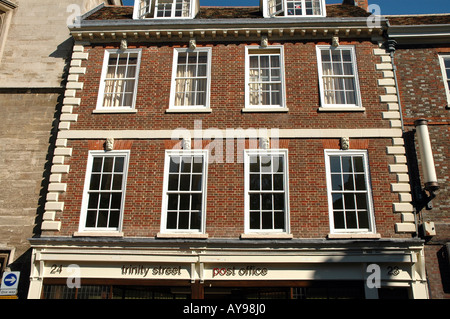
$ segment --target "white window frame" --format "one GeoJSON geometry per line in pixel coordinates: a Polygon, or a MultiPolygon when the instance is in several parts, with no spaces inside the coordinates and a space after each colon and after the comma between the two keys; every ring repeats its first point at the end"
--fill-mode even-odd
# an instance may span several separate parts
{"type": "Polygon", "coordinates": [[[265,5],[267,6],[265,11],[267,17],[287,18],[310,17],[326,17],[326,5],[325,0],[320,0],[321,12],[320,14],[311,15],[307,15],[305,10],[306,6],[306,0],[297,0],[297,2],[301,2],[302,14],[300,15],[289,15],[287,12],[288,5],[288,1],[292,0],[265,0],[265,5]],[[271,8],[275,8],[275,11],[271,12],[271,8]]]}
{"type": "Polygon", "coordinates": [[[321,108],[328,108],[348,110],[359,110],[363,109],[362,104],[360,86],[358,72],[358,67],[356,54],[354,46],[346,46],[344,45],[336,47],[325,45],[316,45],[316,50],[318,65],[319,85],[321,101],[321,108]],[[324,50],[350,50],[351,54],[353,70],[353,76],[335,76],[338,77],[343,77],[354,78],[355,84],[355,104],[330,104],[326,103],[325,92],[323,77],[324,77],[323,70],[322,61],[322,57],[321,52],[324,50]]]}
{"type": "Polygon", "coordinates": [[[367,150],[345,150],[325,149],[325,161],[326,175],[327,189],[329,213],[330,233],[335,234],[375,234],[376,231],[375,226],[375,222],[373,202],[369,166],[368,154],[367,150]],[[367,198],[368,228],[352,229],[344,228],[346,229],[336,229],[334,222],[333,197],[330,156],[355,156],[362,157],[363,159],[365,182],[366,191],[347,191],[350,193],[367,193],[367,198]]]}
{"type": "Polygon", "coordinates": [[[123,221],[125,204],[127,180],[130,152],[129,150],[118,150],[116,151],[89,151],[88,156],[82,201],[79,228],[79,233],[85,232],[106,233],[117,232],[117,233],[121,232],[123,225],[123,221]],[[94,158],[99,157],[119,157],[117,156],[124,157],[123,175],[122,184],[122,194],[119,221],[118,227],[86,227],[86,222],[88,210],[91,177],[92,173],[94,158]]]}
{"type": "Polygon", "coordinates": [[[267,47],[255,46],[247,46],[245,49],[245,110],[275,110],[282,111],[287,110],[286,103],[285,75],[284,49],[283,45],[272,45],[267,47]],[[266,55],[263,51],[275,50],[279,50],[280,62],[280,67],[281,77],[280,81],[281,91],[280,105],[250,105],[250,84],[251,86],[250,77],[250,58],[253,54],[249,51],[256,51],[261,49],[261,55],[266,55]]]}
{"type": "Polygon", "coordinates": [[[135,111],[136,101],[137,96],[139,75],[142,50],[140,49],[128,49],[124,50],[118,49],[114,49],[110,50],[105,50],[103,63],[101,77],[98,94],[97,104],[95,112],[115,113],[120,112],[131,112],[135,111]],[[133,98],[131,106],[118,106],[104,107],[104,99],[109,60],[111,54],[123,54],[125,53],[137,53],[138,55],[136,68],[136,72],[134,78],[135,83],[133,93],[133,98]]]}
{"type": "Polygon", "coordinates": [[[450,54],[439,54],[439,58],[442,74],[447,99],[447,103],[450,104],[450,79],[447,75],[447,71],[445,65],[445,60],[446,60],[450,61],[450,54]]]}
{"type": "Polygon", "coordinates": [[[171,15],[166,17],[157,17],[158,12],[157,8],[159,0],[135,0],[134,5],[133,15],[133,19],[146,19],[150,18],[155,19],[188,19],[193,18],[194,6],[197,6],[196,0],[189,0],[189,12],[188,16],[183,16],[179,17],[175,17],[176,7],[173,3],[177,0],[172,0],[171,15]],[[143,10],[142,8],[141,4],[145,5],[143,10]]]}
{"type": "Polygon", "coordinates": [[[210,110],[210,103],[211,81],[211,72],[212,48],[197,48],[193,50],[185,48],[175,48],[173,56],[172,77],[169,110],[192,111],[197,111],[195,110],[203,111],[210,110]],[[178,64],[178,56],[180,52],[185,52],[189,53],[196,52],[205,52],[208,54],[207,69],[207,77],[205,105],[175,105],[176,93],[176,84],[178,64]]]}
{"type": "Polygon", "coordinates": [[[267,150],[261,149],[248,149],[244,151],[244,208],[245,212],[244,217],[244,228],[245,234],[290,234],[290,222],[289,191],[289,180],[288,149],[271,149],[267,150]],[[284,190],[285,210],[284,221],[285,225],[284,229],[250,229],[250,224],[250,157],[257,155],[280,155],[284,156],[284,190]]]}
{"type": "Polygon", "coordinates": [[[166,150],[165,155],[164,173],[162,206],[161,231],[162,234],[205,234],[206,228],[207,186],[208,172],[208,150],[166,150]],[[167,229],[168,205],[169,189],[168,191],[169,178],[170,158],[173,156],[202,156],[203,158],[202,192],[202,200],[200,229],[167,229]]]}

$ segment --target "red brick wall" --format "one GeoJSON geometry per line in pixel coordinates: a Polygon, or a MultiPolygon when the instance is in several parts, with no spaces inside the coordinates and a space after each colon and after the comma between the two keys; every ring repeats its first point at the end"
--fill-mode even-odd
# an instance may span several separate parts
{"type": "MultiPolygon", "coordinates": [[[[323,140],[291,139],[280,141],[280,148],[288,148],[290,207],[290,220],[291,232],[295,238],[325,238],[329,232],[329,221],[324,153],[324,148],[338,148],[339,140],[323,140]]],[[[119,140],[115,142],[115,149],[127,148],[131,150],[127,184],[123,229],[125,236],[134,237],[154,237],[160,230],[161,207],[164,173],[164,153],[166,149],[171,149],[176,142],[159,140],[143,140],[123,141],[119,140]]],[[[238,238],[244,231],[244,165],[236,160],[237,148],[235,143],[235,159],[233,163],[210,163],[208,168],[206,233],[212,238],[238,238]]],[[[397,200],[396,195],[389,192],[391,182],[395,182],[395,175],[388,173],[388,164],[390,160],[385,151],[385,147],[390,144],[390,139],[374,139],[370,140],[355,140],[353,146],[363,146],[368,149],[377,232],[384,237],[406,237],[410,235],[395,235],[394,224],[400,221],[400,215],[392,213],[392,202],[397,200]]],[[[73,155],[69,160],[70,172],[63,181],[68,183],[67,192],[60,197],[65,204],[64,212],[56,217],[62,221],[61,236],[71,236],[78,228],[88,151],[102,148],[104,141],[79,141],[71,141],[68,146],[73,148],[73,155]]]]}
{"type": "Polygon", "coordinates": [[[203,128],[213,127],[223,129],[232,127],[251,128],[265,127],[292,128],[363,128],[368,127],[389,128],[389,121],[381,120],[381,112],[386,110],[386,106],[379,103],[379,95],[384,93],[383,89],[378,88],[377,81],[381,76],[381,72],[375,70],[375,64],[380,62],[379,57],[373,56],[372,51],[376,46],[370,42],[347,42],[341,41],[341,45],[352,44],[356,46],[357,59],[362,99],[366,112],[325,113],[317,111],[320,104],[317,67],[316,44],[328,44],[330,43],[302,43],[284,42],[286,97],[289,113],[242,113],[245,96],[245,45],[258,45],[258,43],[212,44],[211,104],[212,114],[168,114],[164,112],[169,105],[174,46],[163,45],[159,46],[143,47],[136,105],[137,114],[91,114],[96,106],[100,78],[105,48],[114,48],[107,46],[86,47],[84,51],[89,53],[89,59],[82,64],[87,68],[86,74],[79,79],[84,82],[84,89],[78,94],[82,99],[80,107],[73,111],[79,115],[78,122],[72,124],[71,129],[141,129],[158,129],[193,128],[195,119],[202,119],[203,128]]]}
{"type": "Polygon", "coordinates": [[[416,156],[417,160],[409,165],[417,165],[417,170],[411,177],[414,190],[419,191],[423,188],[423,177],[419,149],[413,133],[415,119],[424,118],[429,120],[429,131],[437,175],[440,188],[436,198],[432,202],[433,206],[432,210],[421,209],[420,214],[421,220],[434,222],[436,226],[436,236],[428,238],[425,250],[426,254],[426,266],[430,287],[430,292],[433,299],[450,298],[450,270],[448,262],[442,254],[445,249],[445,243],[450,241],[450,176],[449,172],[450,162],[449,133],[450,117],[447,98],[445,90],[439,58],[439,53],[450,53],[450,45],[440,47],[428,46],[398,47],[395,54],[405,126],[411,149],[412,157],[416,156]]]}

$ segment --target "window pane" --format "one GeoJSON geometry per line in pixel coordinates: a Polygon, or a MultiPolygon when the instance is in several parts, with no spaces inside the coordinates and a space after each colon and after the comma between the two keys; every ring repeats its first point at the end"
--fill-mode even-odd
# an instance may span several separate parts
{"type": "Polygon", "coordinates": [[[115,228],[117,228],[119,225],[119,221],[120,215],[119,211],[111,211],[110,214],[109,219],[109,223],[108,227],[115,228]]]}
{"type": "Polygon", "coordinates": [[[123,172],[124,166],[124,158],[122,157],[116,157],[115,164],[114,172],[123,172]]]}
{"type": "Polygon", "coordinates": [[[271,172],[271,157],[269,156],[261,156],[261,172],[271,172]]]}
{"type": "Polygon", "coordinates": [[[177,210],[178,208],[178,194],[169,194],[168,197],[168,210],[177,210]]]}
{"type": "Polygon", "coordinates": [[[284,157],[282,156],[275,156],[272,158],[273,168],[273,172],[277,172],[281,173],[284,172],[284,157]]]}
{"type": "Polygon", "coordinates": [[[115,209],[120,210],[121,206],[122,193],[115,193],[113,195],[112,193],[111,204],[111,209],[115,209]]]}
{"type": "Polygon", "coordinates": [[[359,228],[364,228],[368,229],[369,228],[369,224],[368,215],[367,211],[358,211],[358,218],[359,228]]]}
{"type": "Polygon", "coordinates": [[[179,214],[179,218],[178,229],[189,229],[189,225],[190,217],[188,212],[180,212],[179,214]]]}
{"type": "Polygon", "coordinates": [[[284,189],[283,182],[283,174],[276,174],[274,175],[273,176],[274,183],[273,188],[275,190],[282,190],[284,189]]]}
{"type": "Polygon", "coordinates": [[[260,190],[260,175],[258,174],[250,174],[250,190],[260,190]]]}
{"type": "Polygon", "coordinates": [[[262,199],[262,210],[272,210],[272,194],[263,194],[261,195],[262,199]]]}
{"type": "Polygon", "coordinates": [[[262,174],[261,177],[262,190],[272,190],[272,175],[270,174],[262,174]]]}
{"type": "Polygon", "coordinates": [[[102,194],[100,195],[100,199],[99,208],[104,208],[108,209],[109,207],[110,198],[110,194],[108,193],[106,194],[102,194]]]}
{"type": "Polygon", "coordinates": [[[192,163],[191,157],[182,157],[181,164],[181,172],[184,173],[190,173],[191,171],[191,161],[192,163]]]}
{"type": "Polygon", "coordinates": [[[169,174],[168,190],[178,190],[178,186],[179,176],[178,174],[169,174]]]}
{"type": "Polygon", "coordinates": [[[334,212],[334,228],[337,229],[343,229],[345,228],[345,224],[344,213],[342,212],[334,212]]]}
{"type": "Polygon", "coordinates": [[[251,156],[250,159],[250,172],[259,172],[260,170],[260,161],[259,156],[251,156]]]}
{"type": "Polygon", "coordinates": [[[253,229],[260,229],[260,213],[258,212],[250,212],[250,228],[253,229]]]}
{"type": "Polygon", "coordinates": [[[340,157],[335,156],[331,156],[330,159],[330,163],[331,171],[332,173],[337,172],[341,172],[341,166],[340,157]]]}
{"type": "Polygon", "coordinates": [[[103,162],[103,158],[101,157],[96,157],[95,159],[94,157],[93,163],[92,172],[101,172],[103,162]]]}
{"type": "Polygon", "coordinates": [[[274,208],[274,210],[284,210],[285,208],[285,204],[284,202],[285,198],[284,194],[273,194],[274,208]]]}
{"type": "Polygon", "coordinates": [[[191,196],[191,209],[194,210],[201,211],[202,207],[202,194],[194,194],[192,195],[191,196]]]}
{"type": "Polygon", "coordinates": [[[334,194],[332,195],[333,205],[333,210],[338,210],[343,209],[343,207],[342,194],[334,194]]]}
{"type": "Polygon", "coordinates": [[[102,177],[101,186],[101,190],[110,190],[111,188],[112,175],[110,174],[103,174],[102,177]]]}
{"type": "Polygon", "coordinates": [[[345,193],[344,196],[344,200],[345,208],[346,210],[351,209],[355,209],[355,201],[354,194],[352,193],[345,193]]]}
{"type": "Polygon", "coordinates": [[[86,217],[86,227],[96,227],[97,211],[95,210],[88,210],[86,217]]]}
{"type": "Polygon", "coordinates": [[[112,186],[112,190],[121,190],[122,188],[122,179],[123,175],[121,174],[114,174],[113,184],[112,186]]]}
{"type": "Polygon", "coordinates": [[[105,157],[104,159],[103,172],[111,172],[113,171],[113,167],[114,159],[113,157],[105,157]]]}
{"type": "Polygon", "coordinates": [[[97,227],[107,227],[108,225],[108,211],[106,210],[100,210],[98,214],[97,227]]]}
{"type": "Polygon", "coordinates": [[[355,182],[356,190],[366,190],[366,186],[365,175],[363,174],[356,174],[355,177],[355,182]]]}
{"type": "Polygon", "coordinates": [[[346,223],[347,229],[356,229],[357,227],[357,219],[356,212],[352,211],[346,211],[346,223]]]}
{"type": "Polygon", "coordinates": [[[203,162],[203,158],[201,157],[194,157],[193,166],[193,173],[202,173],[203,162]]]}
{"type": "Polygon", "coordinates": [[[331,178],[332,180],[332,190],[335,191],[337,190],[338,191],[342,190],[342,180],[341,175],[337,174],[332,174],[331,178]]]}
{"type": "Polygon", "coordinates": [[[92,190],[99,190],[100,184],[101,175],[99,174],[91,174],[91,178],[90,185],[89,189],[92,190]]]}
{"type": "Polygon", "coordinates": [[[98,207],[99,194],[97,193],[92,193],[89,195],[88,208],[89,209],[94,208],[92,209],[97,209],[98,207]]]}
{"type": "Polygon", "coordinates": [[[274,215],[274,228],[277,229],[284,229],[285,227],[285,223],[284,212],[275,212],[274,215]]]}
{"type": "Polygon", "coordinates": [[[192,179],[191,188],[192,191],[201,191],[202,189],[202,175],[192,175],[192,179]]]}
{"type": "Polygon", "coordinates": [[[177,227],[177,212],[168,212],[167,215],[167,219],[166,228],[169,229],[176,229],[177,227]]]}
{"type": "Polygon", "coordinates": [[[179,197],[180,201],[179,210],[189,210],[190,204],[190,195],[188,194],[180,194],[179,197]]]}
{"type": "Polygon", "coordinates": [[[357,208],[360,210],[366,210],[368,209],[367,200],[367,195],[364,193],[360,193],[355,195],[356,197],[357,208]]]}
{"type": "Polygon", "coordinates": [[[354,190],[353,174],[343,174],[344,190],[354,190]]]}
{"type": "Polygon", "coordinates": [[[190,229],[200,229],[201,223],[201,212],[192,212],[191,215],[191,222],[190,229]]]}
{"type": "Polygon", "coordinates": [[[189,174],[181,174],[180,177],[180,185],[179,190],[184,191],[189,191],[190,189],[191,180],[190,182],[191,175],[189,174]]]}
{"type": "Polygon", "coordinates": [[[273,217],[272,212],[262,212],[262,229],[272,229],[273,227],[273,223],[272,219],[273,217]]]}
{"type": "Polygon", "coordinates": [[[250,199],[250,210],[259,210],[260,208],[260,195],[258,194],[251,194],[249,195],[250,199]]]}

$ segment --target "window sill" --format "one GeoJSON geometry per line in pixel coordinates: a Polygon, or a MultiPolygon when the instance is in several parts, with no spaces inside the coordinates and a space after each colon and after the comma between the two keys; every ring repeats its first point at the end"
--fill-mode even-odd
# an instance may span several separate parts
{"type": "Polygon", "coordinates": [[[116,109],[108,110],[100,109],[96,109],[91,112],[94,114],[105,114],[118,113],[122,114],[125,113],[129,113],[134,114],[132,113],[137,113],[137,110],[135,109],[116,109]]]}
{"type": "Polygon", "coordinates": [[[366,109],[363,107],[319,107],[318,110],[320,112],[365,112],[366,109]]]}
{"type": "Polygon", "coordinates": [[[381,237],[381,235],[380,234],[368,233],[353,233],[355,234],[349,233],[343,233],[339,234],[328,234],[327,238],[330,239],[380,239],[381,237]]]}
{"type": "Polygon", "coordinates": [[[261,112],[274,113],[285,113],[289,112],[289,109],[287,108],[244,108],[240,111],[243,113],[261,112]]]}
{"type": "Polygon", "coordinates": [[[166,109],[165,113],[211,113],[212,111],[212,109],[210,108],[201,108],[199,109],[166,109]]]}
{"type": "Polygon", "coordinates": [[[124,237],[124,233],[123,232],[115,231],[81,231],[77,232],[74,232],[73,236],[76,237],[124,237]]]}
{"type": "Polygon", "coordinates": [[[292,234],[280,233],[249,233],[245,234],[246,233],[240,235],[241,240],[242,239],[292,239],[293,237],[293,235],[292,234]]]}
{"type": "Polygon", "coordinates": [[[196,233],[157,233],[156,238],[162,238],[181,239],[185,238],[188,239],[208,239],[209,235],[208,234],[196,233]]]}

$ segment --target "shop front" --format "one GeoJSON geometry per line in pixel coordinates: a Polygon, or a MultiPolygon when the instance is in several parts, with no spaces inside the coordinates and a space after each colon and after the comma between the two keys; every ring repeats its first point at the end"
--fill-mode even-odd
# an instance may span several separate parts
{"type": "Polygon", "coordinates": [[[86,242],[69,239],[64,243],[56,243],[49,239],[33,240],[34,249],[29,298],[60,299],[337,299],[372,299],[392,297],[410,299],[428,298],[423,262],[423,245],[416,241],[387,241],[348,243],[341,241],[330,242],[324,241],[259,241],[251,242],[234,240],[180,241],[148,240],[144,241],[86,242]]]}

